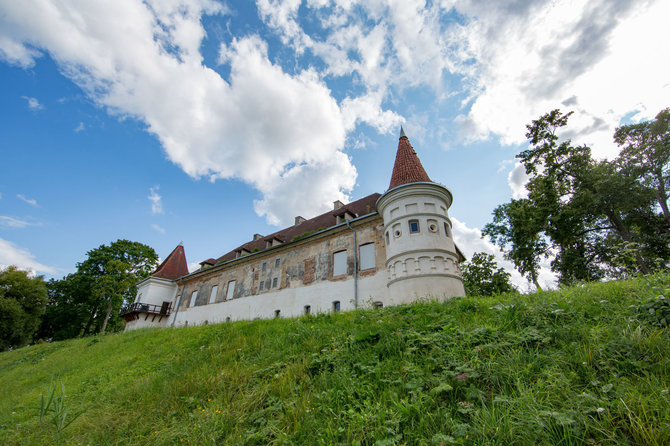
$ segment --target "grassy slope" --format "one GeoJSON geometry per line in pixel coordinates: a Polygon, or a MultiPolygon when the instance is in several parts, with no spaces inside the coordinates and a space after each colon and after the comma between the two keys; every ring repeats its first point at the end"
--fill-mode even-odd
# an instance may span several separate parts
{"type": "Polygon", "coordinates": [[[177,329],[149,330],[39,345],[0,354],[0,444],[53,444],[56,429],[46,421],[40,425],[37,407],[42,393],[47,393],[51,380],[64,383],[68,411],[86,410],[63,434],[65,444],[448,444],[670,444],[670,397],[667,386],[670,375],[670,330],[656,328],[639,315],[641,301],[670,289],[670,275],[621,282],[591,285],[526,296],[507,295],[490,298],[463,298],[440,304],[431,302],[399,307],[288,320],[243,322],[177,329]]]}

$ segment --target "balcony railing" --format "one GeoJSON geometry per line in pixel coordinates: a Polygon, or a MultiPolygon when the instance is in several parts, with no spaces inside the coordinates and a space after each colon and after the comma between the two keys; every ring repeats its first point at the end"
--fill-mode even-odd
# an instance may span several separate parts
{"type": "Polygon", "coordinates": [[[136,302],[121,310],[120,315],[123,317],[139,313],[143,313],[157,315],[161,316],[161,317],[170,315],[172,307],[172,302],[165,302],[161,305],[150,304],[146,303],[136,302]]]}

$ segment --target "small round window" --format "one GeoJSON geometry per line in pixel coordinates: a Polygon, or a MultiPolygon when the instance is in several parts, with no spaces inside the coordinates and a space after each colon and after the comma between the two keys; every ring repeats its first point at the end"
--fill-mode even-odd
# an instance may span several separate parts
{"type": "Polygon", "coordinates": [[[400,237],[401,235],[401,231],[398,229],[396,229],[393,234],[394,234],[394,237],[400,237]]]}
{"type": "Polygon", "coordinates": [[[437,232],[438,228],[436,224],[434,223],[430,223],[428,226],[430,232],[437,232]]]}

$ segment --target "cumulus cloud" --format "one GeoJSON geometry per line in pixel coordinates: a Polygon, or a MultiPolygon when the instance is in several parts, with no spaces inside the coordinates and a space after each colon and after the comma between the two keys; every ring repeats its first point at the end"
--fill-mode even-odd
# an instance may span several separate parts
{"type": "Polygon", "coordinates": [[[36,98],[32,97],[23,96],[21,97],[27,101],[28,108],[33,111],[38,111],[44,109],[44,107],[36,98]]]}
{"type": "Polygon", "coordinates": [[[516,163],[513,168],[508,175],[508,184],[512,192],[512,197],[515,199],[525,198],[528,196],[528,192],[525,187],[529,179],[529,178],[522,163],[516,163]]]}
{"type": "Polygon", "coordinates": [[[455,34],[462,42],[455,67],[474,84],[469,100],[470,108],[461,115],[462,135],[468,140],[482,140],[496,135],[504,145],[524,142],[525,125],[548,111],[561,106],[577,112],[570,121],[578,142],[592,145],[596,156],[611,157],[618,153],[612,142],[613,131],[624,116],[637,111],[637,119],[650,118],[670,101],[670,86],[667,81],[668,62],[659,60],[657,55],[670,53],[670,32],[663,18],[670,15],[670,3],[661,1],[603,0],[594,1],[578,0],[563,2],[544,1],[499,3],[472,1],[448,2],[469,19],[455,34]],[[472,61],[470,66],[461,62],[472,61]]]}
{"type": "MultiPolygon", "coordinates": [[[[534,288],[514,267],[513,263],[504,258],[504,253],[485,236],[483,237],[480,229],[476,228],[470,228],[464,223],[452,217],[454,241],[469,261],[475,252],[482,252],[494,255],[496,262],[507,272],[511,274],[511,281],[520,291],[527,291],[534,288]]],[[[557,277],[550,269],[550,260],[544,260],[540,265],[539,277],[538,281],[543,288],[551,288],[556,286],[557,281],[557,277]]]]}
{"type": "Polygon", "coordinates": [[[17,194],[17,198],[34,207],[38,207],[37,201],[35,199],[31,199],[27,198],[22,194],[17,194]]]}
{"type": "Polygon", "coordinates": [[[56,268],[44,265],[38,262],[33,255],[28,251],[19,247],[11,242],[0,238],[0,268],[5,268],[9,266],[15,266],[20,269],[29,271],[35,274],[36,272],[43,273],[54,274],[57,272],[56,268]]]}
{"type": "Polygon", "coordinates": [[[158,185],[150,188],[150,193],[147,198],[151,201],[151,208],[152,214],[162,214],[164,213],[162,205],[162,197],[158,193],[159,187],[158,185]]]}
{"type": "Polygon", "coordinates": [[[316,206],[311,212],[325,211],[334,198],[346,197],[355,181],[356,171],[343,151],[346,132],[340,108],[317,73],[309,69],[291,75],[269,60],[266,43],[254,35],[238,38],[222,48],[222,59],[230,68],[230,80],[226,81],[219,74],[203,64],[199,48],[205,33],[200,21],[202,14],[222,14],[226,12],[218,2],[202,0],[165,2],[154,1],[100,2],[75,1],[67,2],[4,2],[0,16],[0,45],[5,61],[27,67],[32,66],[41,51],[48,53],[59,65],[63,73],[79,85],[90,97],[113,113],[141,120],[160,141],[169,159],[193,177],[236,178],[249,183],[264,195],[257,208],[272,222],[290,223],[285,216],[303,211],[297,208],[290,211],[285,203],[269,197],[278,190],[288,190],[284,182],[289,179],[306,202],[316,206]],[[300,169],[321,171],[321,175],[310,177],[316,184],[297,181],[290,173],[300,169]],[[337,172],[323,166],[337,166],[337,172]]]}

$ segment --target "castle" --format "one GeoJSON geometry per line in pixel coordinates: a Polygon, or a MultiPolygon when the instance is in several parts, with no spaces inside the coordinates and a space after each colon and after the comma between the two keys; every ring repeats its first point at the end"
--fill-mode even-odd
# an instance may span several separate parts
{"type": "Polygon", "coordinates": [[[262,318],[291,317],[314,313],[344,311],[371,305],[378,307],[412,302],[423,297],[445,299],[465,294],[458,264],[465,259],[454,243],[448,210],[452,202],[452,194],[446,187],[431,181],[402,128],[389,189],[381,195],[376,193],[347,204],[336,201],[332,210],[311,219],[296,217],[294,225],[267,236],[255,234],[252,240],[216,259],[212,258],[203,261],[199,270],[189,274],[183,246],[177,246],[152,275],[138,283],[136,301],[122,312],[127,329],[155,326],[177,326],[262,318]]]}

